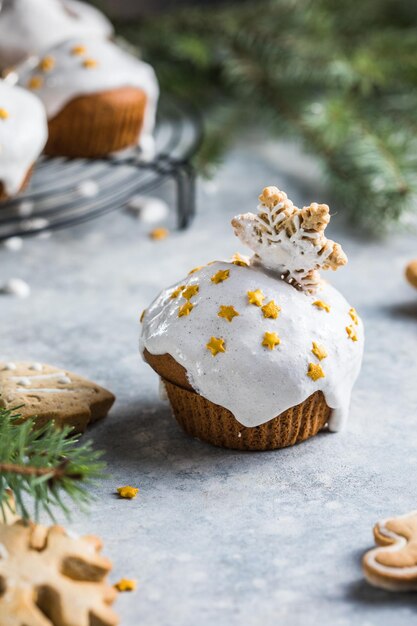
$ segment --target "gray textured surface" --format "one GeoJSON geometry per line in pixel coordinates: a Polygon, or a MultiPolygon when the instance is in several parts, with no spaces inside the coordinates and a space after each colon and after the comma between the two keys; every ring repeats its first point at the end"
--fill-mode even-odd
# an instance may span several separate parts
{"type": "Polygon", "coordinates": [[[295,202],[326,199],[314,166],[293,148],[265,142],[254,148],[245,143],[233,151],[213,184],[200,186],[199,201],[200,213],[192,229],[155,244],[146,237],[147,228],[126,214],[114,214],[92,224],[54,235],[50,240],[31,239],[18,254],[0,248],[0,281],[15,275],[29,281],[33,293],[27,301],[0,296],[0,358],[39,360],[66,367],[108,386],[118,397],[110,417],[89,431],[97,447],[105,449],[111,475],[99,484],[97,500],[86,518],[74,511],[73,530],[101,534],[114,565],[113,581],[122,576],[138,578],[139,586],[135,594],[122,594],[117,604],[124,626],[183,626],[283,624],[287,626],[407,625],[415,622],[416,598],[410,594],[399,596],[372,589],[362,580],[360,554],[372,544],[371,527],[379,518],[417,508],[417,415],[416,411],[417,295],[401,277],[406,261],[417,255],[415,238],[400,237],[381,243],[359,240],[339,231],[338,217],[329,231],[343,243],[351,259],[348,267],[330,277],[363,316],[368,336],[363,370],[354,392],[350,421],[344,434],[323,434],[294,448],[270,453],[239,453],[214,448],[183,435],[158,395],[157,377],[138,358],[139,313],[159,291],[197,265],[241,250],[227,223],[236,212],[254,209],[258,192],[264,185],[274,183],[286,190],[295,202]],[[140,487],[140,495],[136,501],[119,501],[112,495],[116,486],[130,484],[140,487]]]}

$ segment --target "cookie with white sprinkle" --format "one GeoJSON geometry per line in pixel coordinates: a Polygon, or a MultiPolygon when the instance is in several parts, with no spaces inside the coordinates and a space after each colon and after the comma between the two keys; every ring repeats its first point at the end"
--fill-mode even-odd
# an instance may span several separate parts
{"type": "Polygon", "coordinates": [[[106,416],[114,402],[115,398],[111,392],[88,380],[66,370],[35,362],[0,362],[0,407],[8,409],[15,409],[23,418],[27,418],[36,416],[37,424],[41,426],[48,421],[54,420],[58,427],[71,426],[78,432],[84,432],[88,424],[106,416]]]}

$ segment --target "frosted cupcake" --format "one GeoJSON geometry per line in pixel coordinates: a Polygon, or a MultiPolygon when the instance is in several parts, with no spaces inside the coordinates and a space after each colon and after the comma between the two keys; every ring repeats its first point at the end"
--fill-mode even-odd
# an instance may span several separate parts
{"type": "Polygon", "coordinates": [[[159,89],[154,71],[150,66],[124,51],[110,41],[95,39],[76,38],[62,43],[51,49],[42,56],[28,61],[16,69],[20,85],[30,90],[40,98],[46,108],[49,124],[49,139],[45,150],[46,154],[74,157],[99,157],[139,144],[148,155],[153,149],[153,133],[159,89]]]}
{"type": "Polygon", "coordinates": [[[28,183],[34,163],[42,151],[47,139],[47,123],[45,111],[42,104],[36,97],[21,88],[12,86],[0,80],[0,201],[5,200],[19,193],[28,183]]]}
{"type": "Polygon", "coordinates": [[[100,11],[88,4],[74,0],[2,0],[0,12],[0,68],[10,67],[23,61],[28,57],[41,51],[73,37],[96,37],[107,38],[112,35],[113,29],[111,24],[100,11]]]}
{"type": "Polygon", "coordinates": [[[289,446],[309,438],[327,426],[332,431],[341,430],[348,416],[351,391],[360,369],[364,342],[363,326],[356,312],[337,290],[321,279],[319,270],[336,269],[346,264],[347,258],[339,245],[327,239],[324,232],[330,218],[328,205],[313,204],[300,210],[277,187],[268,187],[261,193],[258,214],[239,215],[232,222],[236,235],[255,252],[249,261],[238,255],[228,262],[215,262],[194,270],[183,280],[161,293],[144,314],[141,341],[141,351],[145,359],[161,377],[177,420],[190,435],[223,447],[252,450],[265,450],[289,446]]]}

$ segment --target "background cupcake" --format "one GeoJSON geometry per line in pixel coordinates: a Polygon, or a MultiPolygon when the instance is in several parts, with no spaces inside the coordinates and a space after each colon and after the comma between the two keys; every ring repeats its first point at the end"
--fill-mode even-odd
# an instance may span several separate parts
{"type": "Polygon", "coordinates": [[[266,188],[260,198],[259,215],[248,214],[234,219],[233,223],[238,236],[256,251],[250,262],[238,256],[230,262],[215,262],[191,272],[187,278],[162,293],[144,314],[141,347],[144,357],[163,380],[177,420],[192,435],[220,446],[243,449],[262,450],[288,446],[314,435],[328,423],[330,430],[337,431],[344,425],[348,414],[351,390],[360,368],[364,341],[362,324],[355,311],[337,290],[321,280],[318,269],[337,269],[348,261],[340,246],[324,237],[324,230],[329,220],[328,206],[313,204],[299,211],[277,188],[266,188]]]}
{"type": "Polygon", "coordinates": [[[113,33],[112,25],[103,14],[91,5],[75,0],[3,0],[0,12],[0,68],[6,68],[21,62],[33,54],[37,54],[41,51],[73,37],[94,37],[109,38],[113,33]]]}
{"type": "Polygon", "coordinates": [[[98,157],[130,147],[139,143],[145,152],[153,151],[153,132],[159,89],[153,69],[147,64],[127,53],[111,42],[97,39],[76,38],[62,43],[51,49],[41,57],[29,61],[18,68],[19,84],[35,93],[45,105],[49,123],[49,139],[45,150],[47,154],[75,157],[98,157]]]}
{"type": "Polygon", "coordinates": [[[15,195],[25,187],[29,180],[34,163],[42,151],[47,139],[47,122],[44,107],[38,99],[28,92],[18,87],[12,86],[0,80],[0,200],[5,200],[15,195]]]}

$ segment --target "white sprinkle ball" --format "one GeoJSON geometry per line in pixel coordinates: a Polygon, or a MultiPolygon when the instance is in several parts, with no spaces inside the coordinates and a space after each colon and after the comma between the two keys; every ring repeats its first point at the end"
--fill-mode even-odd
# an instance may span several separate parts
{"type": "Polygon", "coordinates": [[[168,204],[164,201],[156,197],[148,197],[139,195],[135,195],[128,201],[128,209],[135,213],[139,219],[145,223],[150,224],[161,222],[168,216],[169,210],[168,204]]]}
{"type": "Polygon", "coordinates": [[[21,202],[17,205],[17,206],[16,210],[19,216],[22,217],[28,217],[33,214],[34,204],[32,201],[26,200],[21,202]]]}
{"type": "Polygon", "coordinates": [[[19,298],[27,298],[30,294],[31,290],[29,285],[23,280],[18,278],[10,278],[0,289],[0,293],[15,296],[19,298]]]}
{"type": "Polygon", "coordinates": [[[91,198],[97,195],[99,191],[99,184],[95,181],[90,179],[83,181],[77,186],[76,190],[79,195],[86,198],[91,198]]]}
{"type": "Polygon", "coordinates": [[[7,239],[3,242],[3,246],[8,250],[16,252],[21,250],[23,246],[23,239],[19,237],[15,236],[16,237],[11,237],[7,239]]]}

